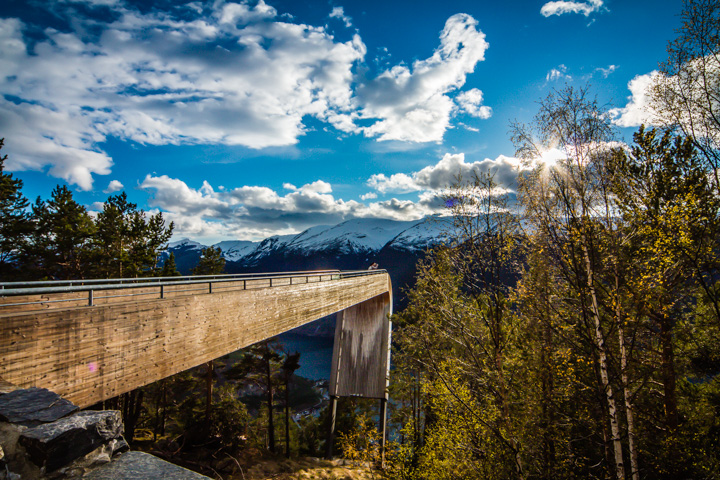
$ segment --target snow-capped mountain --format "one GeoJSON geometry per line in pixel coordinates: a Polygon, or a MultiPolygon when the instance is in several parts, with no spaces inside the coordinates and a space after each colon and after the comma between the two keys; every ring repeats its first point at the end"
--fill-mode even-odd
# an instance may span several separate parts
{"type": "Polygon", "coordinates": [[[222,241],[212,246],[221,249],[225,261],[238,261],[254,250],[257,246],[257,242],[238,240],[232,241],[222,241]]]}
{"type": "Polygon", "coordinates": [[[314,227],[303,232],[296,237],[287,246],[292,249],[312,252],[330,249],[336,249],[344,253],[357,252],[367,252],[378,251],[399,234],[423,221],[407,222],[382,219],[352,219],[330,227],[314,227]]]}
{"type": "Polygon", "coordinates": [[[441,243],[448,241],[450,232],[452,231],[452,219],[445,217],[429,217],[420,222],[416,222],[390,240],[385,246],[385,248],[391,247],[398,250],[417,251],[423,251],[433,247],[441,243]]]}
{"type": "Polygon", "coordinates": [[[169,243],[168,248],[170,251],[183,249],[192,250],[200,250],[206,247],[198,242],[193,241],[188,238],[184,238],[177,241],[171,242],[169,243]]]}
{"type": "MultiPolygon", "coordinates": [[[[399,221],[380,219],[354,219],[330,226],[326,225],[312,227],[298,234],[292,235],[273,236],[259,242],[243,241],[222,241],[212,246],[220,248],[226,261],[225,272],[230,273],[240,273],[326,269],[340,269],[344,270],[365,269],[374,261],[389,272],[396,291],[396,305],[403,300],[397,296],[403,287],[412,282],[418,260],[423,257],[426,250],[444,241],[451,224],[450,218],[429,217],[415,221],[399,221]]],[[[185,275],[197,264],[204,245],[186,238],[169,244],[168,252],[174,253],[177,267],[185,275]]]]}

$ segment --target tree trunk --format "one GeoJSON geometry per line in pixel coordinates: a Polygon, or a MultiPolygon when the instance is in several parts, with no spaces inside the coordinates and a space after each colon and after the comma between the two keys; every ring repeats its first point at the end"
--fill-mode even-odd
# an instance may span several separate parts
{"type": "Polygon", "coordinates": [[[207,363],[207,367],[205,381],[206,379],[206,398],[205,421],[205,428],[209,433],[211,425],[212,419],[212,406],[213,384],[213,380],[214,364],[212,360],[207,363]]]}
{"type": "Polygon", "coordinates": [[[167,389],[168,391],[167,383],[167,379],[164,379],[162,383],[162,413],[160,427],[160,433],[163,437],[165,435],[165,431],[167,414],[167,389]]]}
{"type": "Polygon", "coordinates": [[[661,352],[661,370],[664,392],[664,405],[667,427],[669,436],[674,436],[677,431],[679,423],[679,418],[676,397],[676,376],[674,366],[674,350],[672,338],[672,331],[671,320],[664,315],[658,315],[660,330],[661,352]]]}
{"type": "Polygon", "coordinates": [[[628,436],[628,446],[630,455],[631,471],[631,476],[632,480],[639,480],[639,470],[638,455],[635,443],[635,430],[633,406],[632,401],[627,370],[628,368],[627,354],[625,346],[624,328],[622,310],[620,302],[619,287],[620,281],[616,265],[615,280],[615,314],[618,331],[618,339],[621,358],[621,380],[623,388],[623,394],[625,406],[628,436]]]}
{"type": "Polygon", "coordinates": [[[555,455],[555,443],[550,429],[554,424],[553,402],[554,390],[552,367],[550,361],[553,343],[553,337],[548,296],[549,292],[546,275],[543,279],[545,284],[545,296],[543,304],[544,308],[540,324],[541,333],[540,358],[540,368],[542,400],[541,406],[542,410],[542,435],[543,439],[542,452],[542,478],[549,480],[553,478],[552,473],[556,464],[555,455]]]}
{"type": "Polygon", "coordinates": [[[290,432],[289,428],[290,418],[290,413],[289,402],[290,398],[289,391],[289,381],[290,379],[288,375],[285,384],[285,438],[286,448],[285,455],[286,453],[286,458],[290,458],[290,432]]]}
{"type": "Polygon", "coordinates": [[[272,381],[270,360],[267,358],[266,365],[267,398],[268,410],[268,430],[269,448],[272,453],[275,453],[275,441],[274,420],[273,411],[274,395],[272,381]]]}
{"type": "Polygon", "coordinates": [[[144,393],[141,389],[136,389],[122,395],[123,401],[123,421],[125,429],[125,437],[127,442],[130,443],[133,441],[134,437],[135,428],[140,415],[144,393]]]}
{"type": "Polygon", "coordinates": [[[599,371],[608,412],[615,465],[616,478],[619,480],[624,480],[625,473],[619,424],[617,410],[612,387],[609,381],[607,355],[603,332],[601,328],[599,308],[596,291],[594,285],[594,271],[587,244],[586,238],[584,237],[582,247],[584,256],[587,279],[587,286],[590,294],[591,304],[591,311],[594,322],[595,332],[595,346],[597,350],[599,371]]]}

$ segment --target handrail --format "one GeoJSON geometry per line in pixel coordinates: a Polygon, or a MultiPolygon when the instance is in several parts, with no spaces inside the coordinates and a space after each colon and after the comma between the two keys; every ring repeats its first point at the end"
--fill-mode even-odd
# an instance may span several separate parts
{"type": "MultiPolygon", "coordinates": [[[[88,292],[88,305],[93,305],[93,299],[110,298],[110,296],[100,297],[95,297],[93,292],[98,291],[159,287],[160,298],[164,298],[164,287],[168,286],[189,285],[208,285],[208,293],[213,293],[212,285],[233,282],[243,282],[243,289],[247,289],[247,282],[269,280],[269,287],[273,287],[273,280],[280,279],[306,278],[306,283],[309,278],[316,277],[323,281],[386,273],[384,269],[377,270],[355,270],[351,271],[331,270],[291,272],[277,272],[246,274],[210,275],[175,277],[147,277],[131,280],[144,280],[140,283],[120,283],[131,279],[106,279],[80,280],[75,282],[84,282],[90,285],[65,285],[73,281],[24,282],[8,282],[3,285],[11,283],[15,285],[60,284],[57,286],[8,288],[0,289],[0,298],[25,295],[34,295],[79,292],[88,292]],[[327,280],[322,279],[329,276],[327,280]]],[[[46,299],[29,302],[0,304],[0,310],[4,306],[11,306],[46,303],[57,303],[65,301],[75,301],[79,298],[56,300],[46,299]]],[[[113,297],[150,295],[146,292],[142,293],[123,295],[115,295],[113,297]]],[[[197,291],[188,289],[183,291],[197,291]]]]}
{"type": "Polygon", "coordinates": [[[185,279],[207,279],[211,278],[250,277],[259,275],[268,276],[275,276],[301,274],[315,274],[335,272],[341,272],[337,269],[329,269],[327,270],[291,271],[283,272],[272,272],[232,274],[199,275],[156,277],[132,277],[113,279],[83,279],[61,280],[50,280],[7,282],[0,282],[0,291],[10,287],[24,285],[57,285],[66,284],[69,286],[77,285],[94,284],[155,283],[160,280],[177,281],[185,279]]]}

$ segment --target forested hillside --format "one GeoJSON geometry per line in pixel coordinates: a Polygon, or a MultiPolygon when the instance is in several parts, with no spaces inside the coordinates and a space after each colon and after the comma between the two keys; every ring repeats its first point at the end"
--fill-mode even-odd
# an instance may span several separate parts
{"type": "Polygon", "coordinates": [[[457,221],[453,244],[437,249],[422,266],[407,309],[396,316],[396,354],[390,394],[398,403],[392,418],[400,434],[390,455],[390,478],[667,478],[716,478],[720,473],[720,231],[720,183],[718,179],[718,33],[720,24],[716,2],[688,2],[684,26],[653,89],[653,112],[666,120],[664,129],[641,127],[627,146],[616,137],[607,111],[594,100],[591,89],[564,88],[542,100],[532,125],[512,124],[511,137],[524,163],[519,178],[516,214],[490,173],[454,187],[446,198],[457,221]],[[552,148],[563,153],[560,158],[546,155],[552,148]]]}

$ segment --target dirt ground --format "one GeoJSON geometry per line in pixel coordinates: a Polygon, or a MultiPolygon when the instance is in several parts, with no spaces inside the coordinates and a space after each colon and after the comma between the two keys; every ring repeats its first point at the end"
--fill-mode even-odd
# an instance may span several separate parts
{"type": "Polygon", "coordinates": [[[356,465],[344,460],[337,460],[329,461],[312,458],[294,458],[296,459],[264,461],[254,465],[245,472],[239,472],[226,480],[306,480],[371,480],[379,478],[365,466],[356,465]]]}

